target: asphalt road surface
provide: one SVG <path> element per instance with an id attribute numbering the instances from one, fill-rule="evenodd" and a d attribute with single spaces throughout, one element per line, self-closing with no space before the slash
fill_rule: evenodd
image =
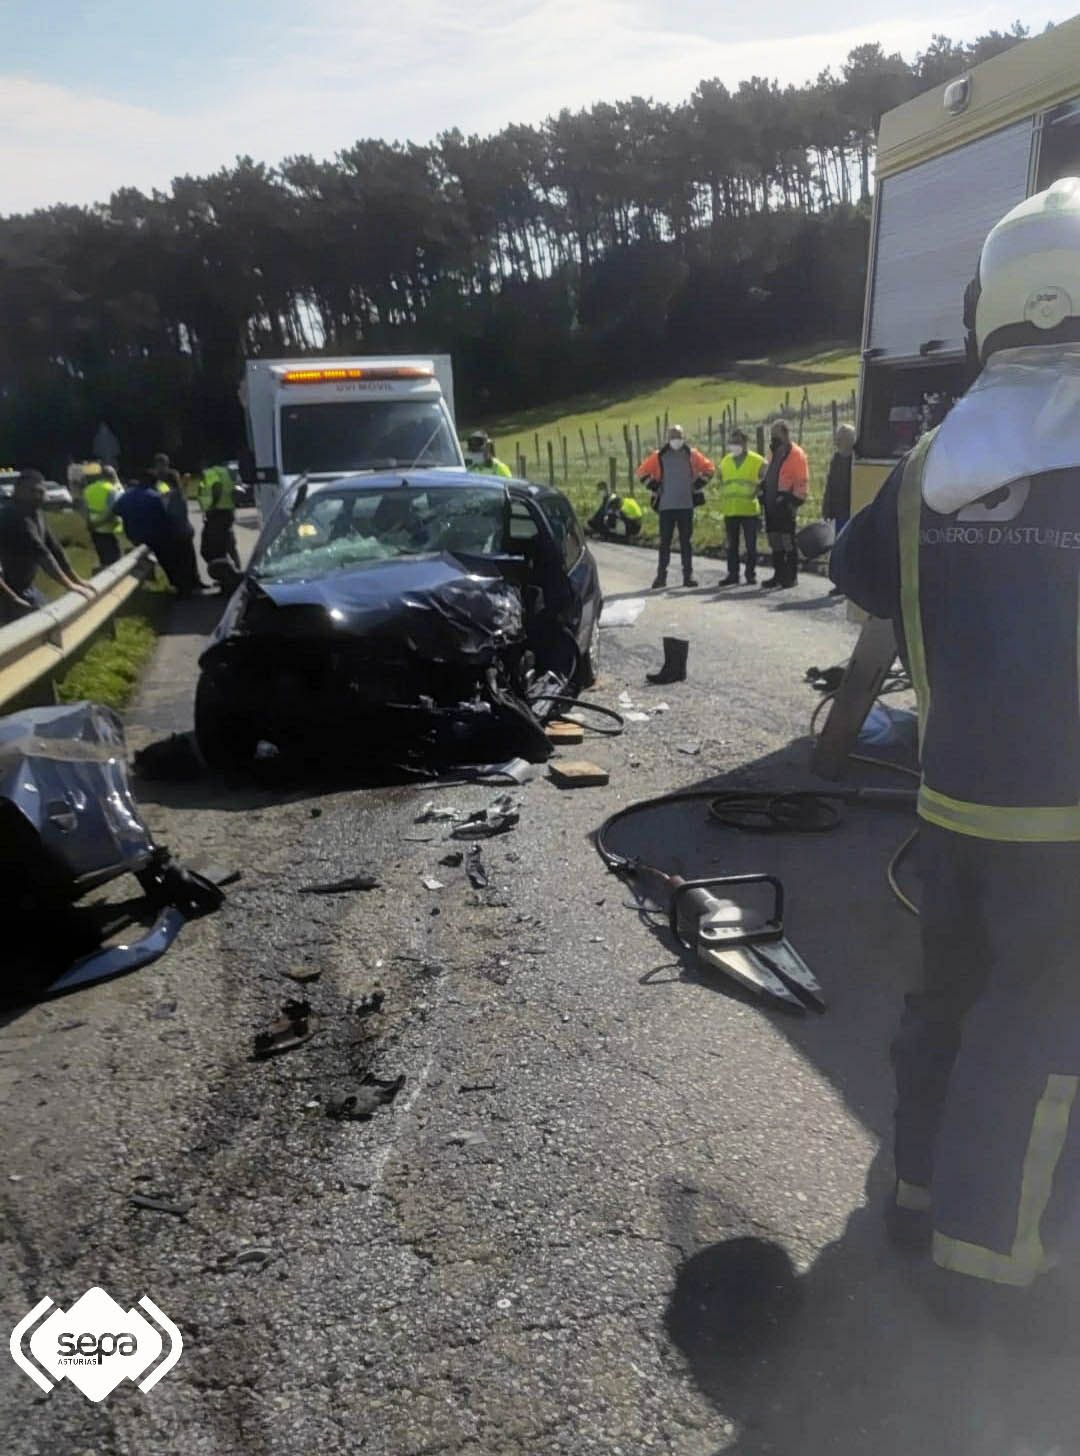
<path id="1" fill-rule="evenodd" d="M 491 885 L 478 892 L 446 857 L 445 824 L 415 822 L 425 803 L 482 807 L 496 789 L 403 787 L 225 791 L 210 783 L 139 788 L 154 831 L 189 863 L 236 864 L 243 873 L 221 913 L 189 927 L 162 962 L 130 977 L 18 1014 L 0 1029 L 0 1087 L 4 1116 L 2 1285 L 8 1328 L 46 1294 L 65 1308 L 94 1284 L 127 1308 L 147 1294 L 184 1332 L 181 1361 L 148 1395 L 126 1382 L 99 1405 L 65 1382 L 45 1396 L 5 1358 L 0 1420 L 11 1455 L 338 1456 L 503 1456 L 767 1453 L 959 1456 L 1065 1456 L 1080 1449 L 1072 1359 L 941 1327 L 925 1312 L 912 1270 L 883 1243 L 878 1209 L 889 1183 L 889 1039 L 917 946 L 917 927 L 889 895 L 883 871 L 910 823 L 893 811 L 849 810 L 840 829 L 824 836 L 749 836 L 709 826 L 702 804 L 650 813 L 620 832 L 619 845 L 689 875 L 769 870 L 786 881 L 791 936 L 828 991 L 829 1011 L 800 1018 L 760 1008 L 693 966 L 599 859 L 589 837 L 607 813 L 636 799 L 732 774 L 743 785 L 807 786 L 808 668 L 845 660 L 855 636 L 822 577 L 805 577 L 794 592 L 716 591 L 721 563 L 700 562 L 700 590 L 649 594 L 652 553 L 610 546 L 597 549 L 608 601 L 647 599 L 635 625 L 604 630 L 597 700 L 615 706 L 624 691 L 649 719 L 576 750 L 611 770 L 609 787 L 561 791 L 542 772 L 520 791 L 520 826 L 482 846 Z M 129 721 L 135 746 L 188 725 L 197 646 L 218 608 L 210 600 L 179 607 Z M 308 995 L 323 1024 L 309 1044 L 265 1063 L 252 1060 L 253 1036 L 292 995 Z M 325 1105 L 368 1072 L 405 1084 L 368 1122 L 331 1120 Z M 690 638 L 690 681 L 661 689 L 644 685 L 666 631 Z M 300 895 L 299 887 L 364 871 L 379 875 L 378 890 L 330 896 Z M 133 1193 L 175 1204 L 181 1215 L 136 1207 Z M 375 1016 L 354 1014 L 373 989 L 386 997 Z"/>

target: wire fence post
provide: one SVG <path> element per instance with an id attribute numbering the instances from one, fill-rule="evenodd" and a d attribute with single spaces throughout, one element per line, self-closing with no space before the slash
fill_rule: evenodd
<path id="1" fill-rule="evenodd" d="M 707 422 L 707 449 L 711 450 L 713 445 L 713 417 L 710 415 Z"/>
<path id="2" fill-rule="evenodd" d="M 726 443 L 727 437 L 726 425 L 721 421 L 719 433 L 719 439 L 720 455 L 722 456 L 727 453 L 727 447 Z"/>
<path id="3" fill-rule="evenodd" d="M 548 483 L 553 489 L 555 485 L 555 474 L 554 451 L 552 440 L 548 439 L 546 444 L 548 463 Z"/>
<path id="4" fill-rule="evenodd" d="M 562 469 L 564 484 L 568 479 L 568 451 L 567 438 L 564 433 L 561 437 Z"/>
<path id="5" fill-rule="evenodd" d="M 602 454 L 603 447 L 598 419 L 594 424 L 598 454 Z"/>
<path id="6" fill-rule="evenodd" d="M 633 450 L 629 425 L 624 423 L 623 430 L 624 443 L 627 457 L 628 482 L 631 492 L 633 491 L 634 477 L 634 465 Z"/>
<path id="7" fill-rule="evenodd" d="M 756 444 L 757 454 L 765 455 L 765 432 L 763 423 L 756 426 Z"/>
<path id="8" fill-rule="evenodd" d="M 534 436 L 534 440 L 536 463 L 537 470 L 539 471 L 541 464 L 541 460 L 539 434 L 535 432 Z"/>
<path id="9" fill-rule="evenodd" d="M 661 445 L 661 423 L 659 413 L 655 420 L 656 448 L 659 449 Z"/>
<path id="10" fill-rule="evenodd" d="M 589 453 L 585 434 L 583 428 L 579 427 L 579 436 L 583 454 L 586 471 L 590 469 Z"/>
<path id="11" fill-rule="evenodd" d="M 636 458 L 639 464 L 643 457 L 642 452 L 640 430 L 639 424 L 635 422 L 634 429 L 636 453 Z"/>
<path id="12" fill-rule="evenodd" d="M 831 401 L 831 409 L 832 429 L 834 438 L 838 427 L 838 405 L 835 399 Z"/>
<path id="13" fill-rule="evenodd" d="M 616 456 L 612 455 L 608 459 L 609 489 L 612 495 L 617 494 L 617 478 L 618 462 Z"/>

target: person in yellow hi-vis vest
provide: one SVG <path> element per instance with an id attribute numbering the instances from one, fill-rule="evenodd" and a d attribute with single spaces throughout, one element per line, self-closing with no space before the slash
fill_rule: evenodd
<path id="1" fill-rule="evenodd" d="M 965 1320 L 989 1321 L 1010 1337 L 1038 1327 L 1058 1342 L 1067 1337 L 1073 1289 L 1052 1275 L 1058 1257 L 1072 1253 L 1080 1189 L 1080 709 L 1080 179 L 1072 176 L 1016 205 L 989 233 L 965 301 L 968 353 L 978 377 L 937 427 L 927 432 L 840 535 L 830 556 L 833 581 L 857 606 L 894 623 L 918 699 L 922 981 L 908 998 L 893 1053 L 897 1089 L 894 1193 L 885 1211 L 894 1240 L 932 1253 L 918 1278 L 936 1308 Z"/>
<path id="2" fill-rule="evenodd" d="M 199 503 L 204 519 L 200 550 L 203 560 L 208 564 L 212 561 L 227 557 L 238 570 L 242 569 L 234 531 L 235 515 L 235 483 L 227 465 L 203 466 L 196 479 Z"/>
<path id="3" fill-rule="evenodd" d="M 748 448 L 748 437 L 742 429 L 737 427 L 729 434 L 730 450 L 721 460 L 719 469 L 721 484 L 718 502 L 724 517 L 727 542 L 727 576 L 719 584 L 723 587 L 739 584 L 740 537 L 745 544 L 747 584 L 756 584 L 757 540 L 760 516 L 759 497 L 759 479 L 766 462 L 762 456 Z"/>
<path id="4" fill-rule="evenodd" d="M 83 469 L 82 497 L 89 532 L 98 560 L 99 566 L 103 569 L 115 563 L 121 556 L 122 523 L 114 513 L 114 505 L 123 490 L 112 467 L 88 466 Z"/>

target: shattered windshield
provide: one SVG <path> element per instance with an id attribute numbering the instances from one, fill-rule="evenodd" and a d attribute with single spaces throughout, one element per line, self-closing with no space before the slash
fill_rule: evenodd
<path id="1" fill-rule="evenodd" d="M 367 562 L 438 553 L 491 554 L 502 550 L 505 526 L 506 496 L 498 486 L 422 488 L 394 484 L 383 488 L 324 490 L 308 495 L 262 552 L 253 569 L 259 579 L 290 580 L 313 577 Z"/>
<path id="2" fill-rule="evenodd" d="M 342 473 L 363 470 L 428 467 L 452 467 L 462 465 L 457 443 L 439 400 L 382 400 L 345 400 L 287 405 L 281 411 L 281 439 L 283 468 L 286 475 Z"/>

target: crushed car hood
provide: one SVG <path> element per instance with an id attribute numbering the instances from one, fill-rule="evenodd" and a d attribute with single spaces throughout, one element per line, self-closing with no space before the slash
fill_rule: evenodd
<path id="1" fill-rule="evenodd" d="M 453 555 L 398 558 L 297 581 L 258 580 L 250 576 L 237 588 L 205 655 L 246 638 L 282 636 L 327 639 L 377 636 L 429 661 L 486 664 L 494 660 L 499 651 L 524 638 L 523 606 L 519 590 L 497 574 L 481 575 Z"/>

